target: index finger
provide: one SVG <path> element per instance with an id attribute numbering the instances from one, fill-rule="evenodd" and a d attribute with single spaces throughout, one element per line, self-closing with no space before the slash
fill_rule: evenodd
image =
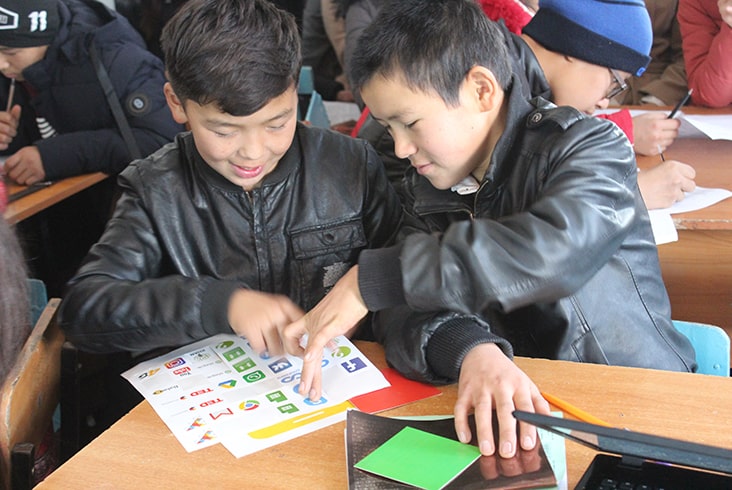
<path id="1" fill-rule="evenodd" d="M 306 353 L 303 359 L 303 365 L 299 388 L 299 393 L 304 396 L 308 396 L 311 400 L 315 401 L 319 399 L 322 393 L 321 380 L 321 360 L 323 356 L 323 350 L 322 346 L 319 350 L 313 348 L 309 343 L 306 349 Z"/>

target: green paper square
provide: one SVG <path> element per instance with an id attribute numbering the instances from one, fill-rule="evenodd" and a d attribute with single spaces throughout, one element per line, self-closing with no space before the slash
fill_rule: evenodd
<path id="1" fill-rule="evenodd" d="M 409 427 L 406 427 L 353 466 L 356 468 L 398 481 L 428 490 L 439 490 L 455 478 L 471 464 L 481 456 L 477 447 Z"/>

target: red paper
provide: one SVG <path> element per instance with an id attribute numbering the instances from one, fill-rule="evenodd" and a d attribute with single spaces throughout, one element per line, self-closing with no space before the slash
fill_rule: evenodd
<path id="1" fill-rule="evenodd" d="M 407 379 L 392 368 L 384 368 L 381 371 L 387 380 L 391 383 L 390 387 L 385 388 L 369 393 L 355 397 L 350 400 L 360 411 L 372 414 L 404 405 L 409 403 L 441 394 L 440 390 L 433 386 Z"/>

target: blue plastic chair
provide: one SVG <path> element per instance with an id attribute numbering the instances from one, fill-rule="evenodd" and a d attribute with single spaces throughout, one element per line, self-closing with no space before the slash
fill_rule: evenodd
<path id="1" fill-rule="evenodd" d="M 314 89 L 314 78 L 311 66 L 302 66 L 300 74 L 300 78 L 298 88 L 298 94 L 302 96 L 306 96 L 308 100 L 308 106 L 305 110 L 305 114 L 300 113 L 300 119 L 316 127 L 326 128 L 330 128 L 330 121 L 321 95 Z M 302 107 L 298 110 L 302 111 Z"/>
<path id="2" fill-rule="evenodd" d="M 48 302 L 47 292 L 45 284 L 42 280 L 32 278 L 27 280 L 28 285 L 31 317 L 30 322 L 31 325 L 35 325 Z"/>
<path id="3" fill-rule="evenodd" d="M 697 372 L 703 374 L 723 376 L 730 376 L 730 339 L 726 332 L 721 328 L 716 326 L 700 323 L 674 320 L 673 323 L 675 327 L 689 339 L 696 352 L 696 359 L 698 366 Z"/>

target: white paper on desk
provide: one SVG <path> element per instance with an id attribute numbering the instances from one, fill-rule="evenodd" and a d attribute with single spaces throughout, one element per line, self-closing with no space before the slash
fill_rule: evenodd
<path id="1" fill-rule="evenodd" d="M 323 101 L 324 105 L 330 121 L 332 125 L 349 121 L 356 121 L 360 118 L 361 112 L 357 104 L 351 102 L 329 101 Z"/>
<path id="2" fill-rule="evenodd" d="M 296 357 L 283 355 L 272 358 L 255 354 L 247 340 L 232 334 L 220 334 L 184 347 L 154 359 L 144 362 L 122 374 L 144 396 L 187 451 L 192 451 L 228 440 L 241 440 L 241 436 L 290 418 L 296 414 L 303 414 L 335 406 L 354 396 L 390 386 L 380 371 L 345 337 L 334 338 L 334 347 L 325 349 L 323 361 L 323 402 L 316 406 L 296 392 L 303 361 Z M 256 450 L 290 439 L 301 434 L 293 432 Z M 303 424 L 313 430 L 324 425 Z"/>
<path id="3" fill-rule="evenodd" d="M 667 243 L 678 241 L 678 233 L 672 218 L 667 209 L 658 209 L 656 210 L 649 210 L 649 216 L 656 245 L 661 245 Z"/>
<path id="4" fill-rule="evenodd" d="M 694 191 L 685 193 L 684 200 L 675 203 L 670 207 L 666 209 L 669 214 L 676 214 L 694 211 L 708 207 L 732 196 L 732 191 L 726 189 L 712 188 L 706 188 L 697 186 Z"/>
<path id="5" fill-rule="evenodd" d="M 679 131 L 677 138 L 700 138 L 723 139 L 732 139 L 732 115 L 687 115 L 683 111 L 679 111 L 674 117 L 680 121 Z M 632 118 L 648 112 L 662 112 L 667 115 L 671 112 L 667 110 L 648 110 L 634 109 L 629 111 Z M 598 110 L 593 113 L 596 115 L 604 115 L 611 114 L 620 110 L 622 108 L 614 107 Z"/>
<path id="6" fill-rule="evenodd" d="M 682 119 L 682 127 L 684 121 L 689 123 L 699 131 L 713 140 L 732 140 L 732 114 L 726 114 L 722 115 L 716 114 L 706 114 L 690 115 L 680 112 L 679 119 Z M 683 137 L 680 129 L 679 137 Z"/>
<path id="7" fill-rule="evenodd" d="M 677 241 L 678 239 L 678 234 L 673 221 L 672 214 L 682 213 L 694 211 L 708 207 L 727 198 L 732 197 L 732 191 L 724 189 L 710 188 L 706 188 L 697 186 L 693 192 L 685 193 L 685 197 L 682 201 L 674 203 L 671 207 L 663 209 L 650 210 L 649 213 L 655 241 L 657 245 Z"/>

